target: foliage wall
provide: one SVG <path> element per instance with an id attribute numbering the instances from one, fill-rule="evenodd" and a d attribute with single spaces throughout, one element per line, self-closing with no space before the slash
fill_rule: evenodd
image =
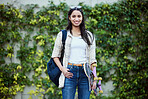
<path id="1" fill-rule="evenodd" d="M 56 34 L 61 30 L 66 28 L 67 22 L 67 13 L 69 9 L 68 5 L 64 3 L 60 3 L 59 5 L 55 5 L 53 2 L 49 2 L 49 6 L 39 8 L 38 5 L 26 5 L 17 9 L 13 5 L 9 4 L 5 5 L 0 3 L 0 99 L 10 99 L 18 93 L 16 92 L 22 92 L 26 86 L 36 86 L 36 90 L 30 90 L 29 94 L 31 99 L 32 95 L 36 95 L 40 98 L 45 98 L 46 94 L 51 99 L 57 99 L 61 98 L 61 91 L 52 84 L 48 76 L 44 77 L 41 76 L 42 72 L 46 72 L 47 70 L 46 65 L 51 56 L 52 51 Z M 82 3 L 78 4 L 81 5 L 85 15 L 86 28 L 95 34 L 97 47 L 96 51 L 97 53 L 98 68 L 97 69 L 97 75 L 103 77 L 103 81 L 104 85 L 107 81 L 112 80 L 115 88 L 111 91 L 113 95 L 105 98 L 133 98 L 140 99 L 148 97 L 148 87 L 147 83 L 148 79 L 148 37 L 148 26 L 147 13 L 148 4 L 147 0 L 124 0 L 122 1 L 111 5 L 107 4 L 98 4 L 93 7 L 87 6 Z M 32 71 L 34 71 L 34 74 L 30 80 L 27 75 Z M 105 97 L 106 96 L 99 95 L 96 97 L 91 93 L 91 98 Z M 13 62 L 14 58 L 16 58 L 21 62 Z M 14 55 L 16 50 L 17 48 L 17 53 L 15 57 Z M 110 70 L 114 70 L 114 72 L 110 74 Z M 11 61 L 7 63 L 6 59 L 9 60 Z"/>

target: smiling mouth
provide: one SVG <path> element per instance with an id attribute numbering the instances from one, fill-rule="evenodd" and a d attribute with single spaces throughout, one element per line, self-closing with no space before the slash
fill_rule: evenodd
<path id="1" fill-rule="evenodd" d="M 79 22 L 74 22 L 75 24 L 79 24 Z"/>

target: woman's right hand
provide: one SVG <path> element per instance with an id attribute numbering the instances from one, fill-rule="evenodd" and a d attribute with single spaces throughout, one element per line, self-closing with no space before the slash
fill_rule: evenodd
<path id="1" fill-rule="evenodd" d="M 69 72 L 69 69 L 66 68 L 62 66 L 60 61 L 58 57 L 54 57 L 54 61 L 57 65 L 64 75 L 65 77 L 70 78 L 73 76 L 73 73 Z"/>
<path id="2" fill-rule="evenodd" d="M 68 69 L 64 67 L 61 69 L 61 70 L 65 77 L 70 78 L 73 76 L 73 73 L 69 72 L 69 69 Z"/>

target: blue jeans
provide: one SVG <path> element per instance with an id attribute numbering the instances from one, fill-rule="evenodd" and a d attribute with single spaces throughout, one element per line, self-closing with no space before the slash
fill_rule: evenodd
<path id="1" fill-rule="evenodd" d="M 77 86 L 78 86 L 78 99 L 89 99 L 90 95 L 91 90 L 90 92 L 89 89 L 89 84 L 87 76 L 85 74 L 83 66 L 78 66 L 68 65 L 69 72 L 73 73 L 73 77 L 71 78 L 65 78 L 64 88 L 62 88 L 62 93 L 63 99 L 74 99 Z"/>

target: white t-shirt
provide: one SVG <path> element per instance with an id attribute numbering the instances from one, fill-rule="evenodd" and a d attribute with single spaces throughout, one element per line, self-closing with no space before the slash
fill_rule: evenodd
<path id="1" fill-rule="evenodd" d="M 70 63 L 79 64 L 86 62 L 86 51 L 87 43 L 83 40 L 81 36 L 77 37 L 72 36 L 71 47 L 71 51 L 69 61 Z"/>

